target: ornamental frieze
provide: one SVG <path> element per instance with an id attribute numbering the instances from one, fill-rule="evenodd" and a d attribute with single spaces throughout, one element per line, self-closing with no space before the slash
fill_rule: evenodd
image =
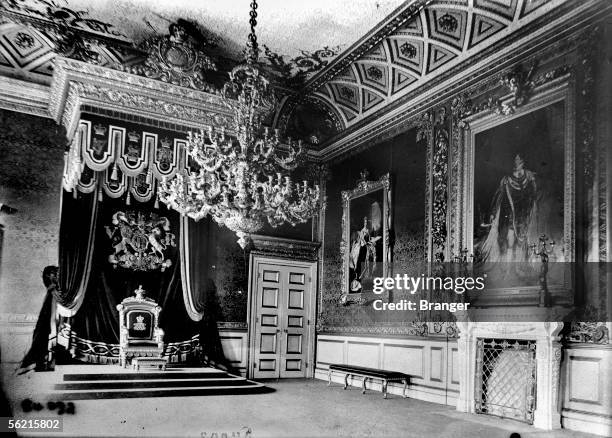
<path id="1" fill-rule="evenodd" d="M 201 124 L 216 126 L 227 127 L 231 126 L 229 116 L 211 111 L 207 111 L 197 108 L 191 107 L 161 99 L 135 93 L 118 90 L 114 88 L 87 83 L 79 83 L 74 84 L 79 96 L 83 98 L 99 100 L 114 104 L 124 109 L 130 109 L 157 114 L 159 116 L 170 116 L 180 120 L 187 120 Z"/>

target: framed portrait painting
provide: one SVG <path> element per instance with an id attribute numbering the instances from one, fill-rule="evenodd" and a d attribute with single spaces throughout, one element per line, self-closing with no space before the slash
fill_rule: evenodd
<path id="1" fill-rule="evenodd" d="M 342 228 L 342 242 L 341 247 L 343 258 L 343 297 L 355 297 L 372 291 L 374 277 L 383 277 L 387 275 L 390 260 L 389 235 L 391 224 L 391 207 L 390 202 L 391 190 L 389 173 L 375 181 L 367 181 L 367 175 L 363 173 L 362 178 L 354 189 L 342 192 L 343 209 Z"/>
<path id="2" fill-rule="evenodd" d="M 474 262 L 480 273 L 488 274 L 488 288 L 493 290 L 536 291 L 540 288 L 540 274 L 541 264 L 537 256 L 542 240 L 546 240 L 549 257 L 548 288 L 560 291 L 571 289 L 572 275 L 570 267 L 574 253 L 573 230 L 574 163 L 573 156 L 573 105 L 566 86 L 534 100 L 511 116 L 492 115 L 471 121 L 466 150 L 466 188 L 465 241 L 474 256 Z"/>

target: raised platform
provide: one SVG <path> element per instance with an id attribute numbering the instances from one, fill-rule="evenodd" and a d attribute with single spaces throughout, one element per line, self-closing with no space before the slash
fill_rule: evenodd
<path id="1" fill-rule="evenodd" d="M 50 397 L 62 400 L 73 400 L 152 397 L 195 396 L 249 394 L 271 392 L 273 390 L 259 383 L 212 368 L 168 368 L 164 371 L 152 369 L 138 371 L 113 365 L 72 365 L 57 367 L 56 372 L 45 374 L 54 376 Z"/>

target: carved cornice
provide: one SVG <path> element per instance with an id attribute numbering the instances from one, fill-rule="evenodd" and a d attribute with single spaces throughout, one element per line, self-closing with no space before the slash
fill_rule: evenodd
<path id="1" fill-rule="evenodd" d="M 251 235 L 250 253 L 268 256 L 272 256 L 312 261 L 313 260 L 318 260 L 318 250 L 320 246 L 320 242 L 315 242 L 259 235 Z"/>
<path id="2" fill-rule="evenodd" d="M 162 121 L 167 121 L 199 127 L 206 125 L 225 127 L 230 134 L 230 112 L 223 103 L 220 96 L 206 92 L 190 89 L 120 71 L 65 58 L 56 58 L 55 72 L 51 88 L 49 110 L 51 117 L 66 127 L 69 137 L 73 133 L 77 123 L 81 105 L 90 104 L 120 112 L 139 115 Z"/>
<path id="3" fill-rule="evenodd" d="M 3 76 L 0 76 L 0 108 L 42 117 L 50 117 L 48 109 L 49 101 L 49 87 Z"/>

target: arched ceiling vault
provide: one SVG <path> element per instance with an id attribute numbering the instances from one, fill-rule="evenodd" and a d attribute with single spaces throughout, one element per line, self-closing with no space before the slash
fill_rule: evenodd
<path id="1" fill-rule="evenodd" d="M 374 30 L 350 50 L 338 57 L 306 84 L 302 95 L 318 97 L 332 105 L 341 116 L 345 127 L 350 127 L 368 116 L 456 66 L 537 19 L 568 0 L 445 0 L 417 1 L 411 2 L 379 25 L 379 31 Z"/>

